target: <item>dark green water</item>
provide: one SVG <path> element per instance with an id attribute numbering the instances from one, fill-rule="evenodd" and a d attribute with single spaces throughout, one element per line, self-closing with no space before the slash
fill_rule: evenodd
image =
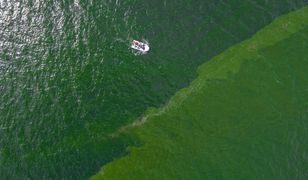
<path id="1" fill-rule="evenodd" d="M 196 67 L 231 45 L 248 37 L 278 16 L 307 4 L 307 0 L 275 0 L 267 1 L 263 0 L 245 1 L 241 0 L 223 1 L 212 0 L 198 1 L 173 0 L 169 1 L 142 1 L 136 0 L 118 1 L 78 1 L 61 1 L 0 1 L 0 179 L 13 178 L 62 178 L 73 179 L 90 177 L 105 163 L 125 153 L 125 147 L 129 144 L 138 144 L 138 140 L 124 136 L 112 140 L 108 135 L 120 127 L 132 121 L 139 116 L 149 107 L 163 105 L 174 92 L 188 84 L 195 76 Z M 148 55 L 134 56 L 128 47 L 131 40 L 143 38 L 150 42 L 151 51 Z"/>

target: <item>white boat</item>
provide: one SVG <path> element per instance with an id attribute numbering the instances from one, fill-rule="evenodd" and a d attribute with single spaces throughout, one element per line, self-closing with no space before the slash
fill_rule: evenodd
<path id="1" fill-rule="evenodd" d="M 131 48 L 139 51 L 143 53 L 144 53 L 148 52 L 150 48 L 149 48 L 148 44 L 135 40 L 133 40 L 131 44 Z"/>

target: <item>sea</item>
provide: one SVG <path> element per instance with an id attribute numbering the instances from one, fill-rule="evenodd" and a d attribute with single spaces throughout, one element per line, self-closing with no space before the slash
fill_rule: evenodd
<path id="1" fill-rule="evenodd" d="M 128 153 L 126 147 L 143 145 L 138 139 L 124 133 L 118 137 L 111 136 L 115 131 L 141 117 L 148 108 L 164 106 L 175 92 L 187 86 L 197 75 L 197 67 L 231 46 L 251 36 L 278 16 L 299 8 L 307 4 L 308 0 L 231 0 L 110 0 L 0 0 L 0 179 L 85 179 L 95 174 L 105 164 Z M 133 39 L 149 42 L 150 50 L 148 54 L 135 54 L 129 46 Z"/>

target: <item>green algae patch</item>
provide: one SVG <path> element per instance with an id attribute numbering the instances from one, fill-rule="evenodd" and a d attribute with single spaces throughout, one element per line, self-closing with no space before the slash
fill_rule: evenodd
<path id="1" fill-rule="evenodd" d="M 123 130 L 136 136 L 144 143 L 141 147 L 129 147 L 129 154 L 113 161 L 102 168 L 92 179 L 304 179 L 308 178 L 307 169 L 307 159 L 308 119 L 308 80 L 307 76 L 308 62 L 307 54 L 308 50 L 308 7 L 302 9 L 280 17 L 249 39 L 230 48 L 207 63 L 199 67 L 198 71 L 199 77 L 188 87 L 183 89 L 176 94 L 164 108 L 149 110 L 137 126 L 130 127 Z"/>

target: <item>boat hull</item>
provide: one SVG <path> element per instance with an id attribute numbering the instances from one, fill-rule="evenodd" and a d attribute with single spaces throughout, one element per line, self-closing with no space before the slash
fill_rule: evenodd
<path id="1" fill-rule="evenodd" d="M 131 45 L 131 48 L 139 51 L 144 53 L 149 51 L 150 48 L 149 48 L 148 44 L 135 40 L 134 39 Z"/>

